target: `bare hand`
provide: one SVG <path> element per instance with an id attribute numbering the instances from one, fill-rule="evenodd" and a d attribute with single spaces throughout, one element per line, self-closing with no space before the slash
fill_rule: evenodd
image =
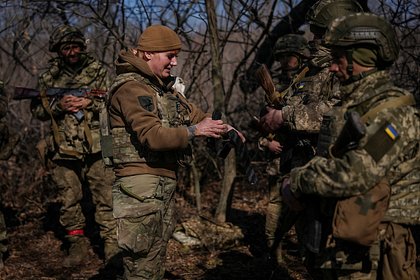
<path id="1" fill-rule="evenodd" d="M 289 178 L 285 178 L 282 183 L 281 194 L 282 192 L 282 198 L 284 202 L 288 205 L 290 209 L 297 212 L 303 210 L 303 207 L 299 201 L 293 193 L 290 188 L 291 187 Z"/>
<path id="2" fill-rule="evenodd" d="M 64 111 L 74 113 L 86 108 L 91 104 L 92 100 L 88 98 L 82 97 L 78 97 L 71 95 L 65 95 L 60 99 L 59 104 L 60 108 Z"/>
<path id="3" fill-rule="evenodd" d="M 278 154 L 282 151 L 283 147 L 278 141 L 274 140 L 270 141 L 269 141 L 267 146 L 270 151 L 276 154 Z"/>
<path id="4" fill-rule="evenodd" d="M 204 136 L 208 137 L 219 138 L 225 133 L 228 131 L 228 125 L 224 124 L 222 120 L 214 120 L 210 118 L 205 118 L 199 123 L 195 125 L 196 129 L 195 130 L 195 136 Z"/>
<path id="5" fill-rule="evenodd" d="M 260 122 L 261 127 L 267 132 L 275 132 L 282 126 L 284 122 L 282 112 L 281 110 L 277 110 L 271 107 L 266 107 L 267 113 L 263 116 L 261 117 Z"/>

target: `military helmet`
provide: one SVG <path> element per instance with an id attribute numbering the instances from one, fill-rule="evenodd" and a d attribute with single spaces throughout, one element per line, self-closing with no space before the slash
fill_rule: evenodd
<path id="1" fill-rule="evenodd" d="M 329 24 L 333 20 L 338 17 L 347 15 L 353 13 L 359 12 L 363 12 L 363 9 L 359 3 L 355 0 L 318 0 L 309 10 L 306 15 L 306 20 L 308 24 L 316 26 L 325 29 Z"/>
<path id="2" fill-rule="evenodd" d="M 278 39 L 275 44 L 274 57 L 276 59 L 280 58 L 285 53 L 294 53 L 299 55 L 305 58 L 309 58 L 310 54 L 307 41 L 303 35 L 295 34 L 286 34 Z"/>
<path id="3" fill-rule="evenodd" d="M 86 40 L 83 34 L 80 30 L 75 27 L 67 25 L 64 25 L 59 27 L 54 30 L 50 37 L 49 44 L 49 51 L 54 52 L 60 51 L 59 50 L 60 45 L 61 45 L 65 43 L 76 43 L 80 44 L 83 48 L 86 48 Z"/>
<path id="4" fill-rule="evenodd" d="M 357 13 L 335 19 L 330 25 L 324 37 L 324 44 L 328 47 L 342 47 L 346 48 L 352 46 L 359 45 L 368 47 L 371 46 L 378 49 L 378 60 L 385 66 L 389 66 L 397 59 L 399 51 L 399 45 L 397 36 L 391 24 L 382 17 L 369 13 Z"/>

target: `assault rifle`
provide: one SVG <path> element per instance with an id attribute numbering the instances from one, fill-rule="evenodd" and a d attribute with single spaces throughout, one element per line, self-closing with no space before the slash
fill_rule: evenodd
<path id="1" fill-rule="evenodd" d="M 249 182 L 254 185 L 259 181 L 254 170 L 252 167 L 247 148 L 238 134 L 233 128 L 232 130 L 228 131 L 226 135 L 221 139 L 215 141 L 213 145 L 215 150 L 218 156 L 224 159 L 229 153 L 232 148 L 235 148 L 236 153 L 240 167 L 246 175 Z M 214 111 L 212 115 L 212 119 L 217 120 L 221 119 L 221 111 Z"/>
<path id="2" fill-rule="evenodd" d="M 107 90 L 95 89 L 91 89 L 87 87 L 75 88 L 60 88 L 53 87 L 45 89 L 45 96 L 51 98 L 60 98 L 66 95 L 71 95 L 79 97 L 89 97 L 106 98 Z M 26 99 L 39 98 L 43 97 L 40 91 L 36 89 L 21 87 L 15 87 L 15 90 L 13 98 L 15 100 L 21 100 Z M 83 117 L 83 111 L 79 111 L 73 114 L 80 121 Z"/>

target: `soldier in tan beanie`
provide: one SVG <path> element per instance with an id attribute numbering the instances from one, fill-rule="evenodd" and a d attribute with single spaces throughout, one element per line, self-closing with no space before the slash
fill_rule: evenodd
<path id="1" fill-rule="evenodd" d="M 173 232 L 175 225 L 173 198 L 176 186 L 176 172 L 179 165 L 187 162 L 190 151 L 189 142 L 196 137 L 209 137 L 218 138 L 232 128 L 220 120 L 214 120 L 187 100 L 174 84 L 178 79 L 171 75 L 171 69 L 177 65 L 177 56 L 181 48 L 181 41 L 174 31 L 165 26 L 155 25 L 147 28 L 140 36 L 137 47 L 128 51 L 122 51 L 116 63 L 117 76 L 109 91 L 110 95 L 108 112 L 111 126 L 113 148 L 109 151 L 116 177 L 113 189 L 113 207 L 118 226 L 118 243 L 124 254 L 124 279 L 163 279 L 165 270 L 164 265 L 167 243 Z"/>

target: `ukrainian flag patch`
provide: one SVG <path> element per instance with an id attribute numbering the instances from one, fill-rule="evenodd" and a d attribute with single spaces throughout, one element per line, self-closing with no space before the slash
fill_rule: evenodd
<path id="1" fill-rule="evenodd" d="M 399 135 L 399 134 L 396 130 L 392 124 L 389 124 L 385 127 L 385 131 L 388 136 L 393 140 L 397 140 L 396 139 Z"/>

